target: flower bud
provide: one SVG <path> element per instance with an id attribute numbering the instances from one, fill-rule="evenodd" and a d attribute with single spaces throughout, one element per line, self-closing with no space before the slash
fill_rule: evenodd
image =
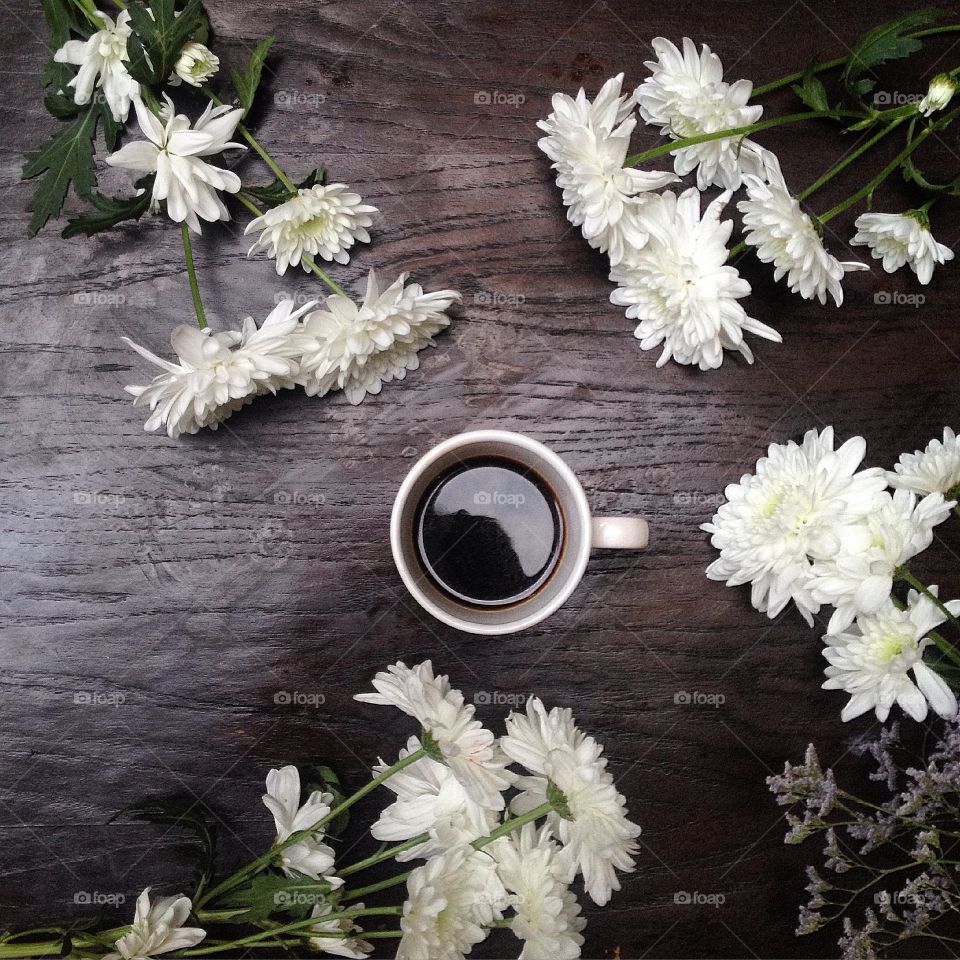
<path id="1" fill-rule="evenodd" d="M 219 70 L 219 58 L 204 45 L 197 42 L 191 41 L 184 46 L 174 67 L 174 72 L 170 79 L 171 84 L 178 85 L 182 81 L 195 87 L 199 87 Z"/>
<path id="2" fill-rule="evenodd" d="M 926 95 L 920 103 L 918 108 L 920 113 L 928 117 L 934 112 L 944 109 L 952 98 L 956 90 L 956 84 L 949 74 L 941 73 L 934 77 L 931 81 Z"/>

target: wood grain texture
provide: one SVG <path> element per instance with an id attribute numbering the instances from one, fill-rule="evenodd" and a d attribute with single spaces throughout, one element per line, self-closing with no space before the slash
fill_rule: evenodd
<path id="1" fill-rule="evenodd" d="M 535 694 L 573 708 L 582 726 L 605 743 L 618 784 L 644 831 L 638 868 L 606 911 L 591 909 L 585 956 L 662 957 L 805 957 L 834 955 L 836 934 L 798 940 L 792 936 L 804 865 L 819 853 L 783 847 L 783 822 L 763 782 L 815 737 L 826 763 L 842 758 L 846 737 L 871 728 L 867 719 L 841 728 L 839 695 L 822 691 L 818 637 L 791 612 L 770 623 L 750 608 L 747 594 L 705 580 L 712 552 L 698 526 L 713 513 L 718 492 L 748 469 L 768 444 L 832 422 L 841 436 L 866 435 L 869 463 L 886 465 L 960 419 L 956 391 L 960 342 L 956 267 L 938 273 L 919 307 L 874 304 L 876 292 L 919 293 L 911 275 L 853 274 L 840 311 L 795 299 L 753 260 L 742 267 L 754 288 L 750 313 L 783 331 L 783 346 L 759 342 L 753 368 L 731 359 L 710 375 L 671 365 L 657 370 L 610 296 L 604 265 L 567 223 L 534 128 L 555 90 L 591 89 L 619 70 L 639 83 L 652 36 L 694 36 L 719 52 L 730 76 L 764 81 L 844 49 L 869 24 L 910 8 L 898 2 L 560 2 L 338 2 L 209 0 L 218 51 L 236 64 L 270 31 L 279 37 L 254 127 L 291 174 L 322 164 L 381 209 L 373 239 L 336 276 L 354 292 L 371 265 L 389 277 L 404 269 L 429 288 L 456 287 L 465 295 L 455 323 L 415 374 L 354 409 L 339 396 L 318 402 L 298 392 L 256 402 L 219 431 L 177 441 L 146 433 L 122 386 L 143 380 L 144 365 L 118 341 L 122 333 L 164 354 L 171 327 L 192 315 L 177 231 L 158 219 L 91 240 L 62 241 L 54 228 L 28 242 L 21 159 L 50 129 L 38 88 L 46 33 L 37 14 L 4 3 L 0 164 L 3 310 L 1 428 L 3 633 L 0 713 L 0 919 L 29 925 L 87 911 L 78 894 L 125 895 L 121 919 L 144 884 L 176 886 L 184 868 L 171 832 L 109 821 L 121 807 L 147 794 L 186 790 L 214 805 L 230 861 L 257 854 L 272 837 L 260 794 L 270 765 L 324 759 L 356 786 L 378 754 L 391 755 L 408 731 L 378 710 L 350 700 L 385 663 L 429 657 L 467 693 Z M 647 553 L 596 555 L 573 600 L 543 627 L 497 641 L 474 639 L 427 619 L 405 594 L 388 554 L 387 525 L 392 498 L 409 465 L 440 438 L 489 424 L 527 432 L 555 448 L 580 475 L 596 510 L 647 515 L 654 535 Z M 266 261 L 248 262 L 238 231 L 207 229 L 195 248 L 207 310 L 215 327 L 267 312 L 280 292 L 315 296 L 319 284 L 302 275 L 278 280 Z M 816 127 L 772 132 L 763 142 L 779 151 L 790 183 L 809 183 L 857 140 Z M 955 596 L 960 588 L 960 536 L 951 528 L 924 559 L 931 577 Z M 694 708 L 674 703 L 678 691 L 723 694 L 723 706 Z M 940 240 L 960 245 L 956 202 L 936 222 Z M 318 708 L 275 704 L 277 691 L 323 694 Z M 678 905 L 678 891 L 724 895 L 720 907 Z M 935 42 L 938 70 L 960 62 L 960 44 Z M 954 132 L 935 148 L 946 170 L 957 165 Z M 889 73 L 891 90 L 921 87 L 907 67 Z M 860 182 L 850 177 L 814 204 L 824 210 Z M 853 215 L 830 226 L 830 245 L 842 249 Z M 488 957 L 517 954 L 507 935 L 484 946 Z M 894 185 L 881 207 L 896 209 L 911 196 Z M 504 707 L 480 706 L 482 719 L 498 724 Z M 241 168 L 266 183 L 267 175 L 248 157 Z M 354 826 L 345 847 L 370 847 Z"/>

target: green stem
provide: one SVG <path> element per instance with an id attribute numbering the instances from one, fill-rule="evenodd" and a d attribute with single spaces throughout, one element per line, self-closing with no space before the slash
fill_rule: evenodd
<path id="1" fill-rule="evenodd" d="M 277 178 L 291 193 L 296 193 L 298 188 L 284 172 L 267 151 L 242 123 L 236 128 L 247 142 L 251 146 Z M 208 89 L 204 88 L 204 92 L 216 105 L 223 105 L 223 101 Z"/>
<path id="2" fill-rule="evenodd" d="M 411 871 L 353 890 L 348 891 L 342 895 L 343 899 L 355 900 L 360 898 L 406 882 Z"/>
<path id="3" fill-rule="evenodd" d="M 197 908 L 201 907 L 235 887 L 247 878 L 273 862 L 278 853 L 320 830 L 328 823 L 336 819 L 360 800 L 385 782 L 396 773 L 426 756 L 426 750 L 420 748 L 399 760 L 342 802 L 314 825 L 302 831 L 298 831 L 228 877 L 215 887 L 205 893 L 196 904 Z"/>
<path id="4" fill-rule="evenodd" d="M 413 848 L 429 840 L 429 834 L 423 833 L 406 841 L 386 848 L 378 853 L 338 871 L 337 875 L 342 878 L 361 871 L 386 860 L 393 859 L 397 854 Z"/>
<path id="5" fill-rule="evenodd" d="M 309 931 L 309 935 L 321 937 L 329 934 L 315 933 L 309 929 L 319 923 L 368 916 L 401 915 L 403 907 L 386 907 L 359 908 L 327 914 L 321 918 L 311 917 L 275 927 L 232 941 L 181 951 L 180 956 L 186 957 L 203 956 L 243 947 L 253 946 L 265 940 L 270 940 L 284 933 L 303 931 Z M 342 937 L 342 933 L 331 935 Z"/>
<path id="6" fill-rule="evenodd" d="M 181 229 L 185 258 L 194 306 L 198 324 L 201 330 L 207 328 L 207 323 L 203 306 L 201 301 L 188 226 L 186 223 L 181 223 Z"/>
<path id="7" fill-rule="evenodd" d="M 546 815 L 556 810 L 552 802 L 547 801 L 524 814 L 507 820 L 488 835 L 477 839 L 471 844 L 475 849 L 479 850 L 523 825 Z"/>
<path id="8" fill-rule="evenodd" d="M 349 294 L 316 264 L 315 260 L 311 256 L 304 254 L 301 259 L 302 263 L 325 283 L 336 294 L 349 298 Z M 235 197 L 256 217 L 263 216 L 263 211 L 248 197 L 239 192 Z"/>
<path id="9" fill-rule="evenodd" d="M 954 626 L 960 628 L 960 621 L 934 593 L 905 567 L 901 567 L 897 573 L 898 578 L 904 581 L 932 602 Z M 956 664 L 960 666 L 960 652 L 941 635 L 931 630 L 928 635 L 937 644 L 938 648 Z"/>
<path id="10" fill-rule="evenodd" d="M 871 180 L 860 189 L 828 211 L 817 218 L 822 225 L 871 195 L 882 182 L 900 167 L 903 163 L 922 143 L 931 134 L 945 126 L 955 118 L 958 112 L 954 110 L 936 122 L 927 126 L 914 138 L 908 142 L 898 155 Z"/>
<path id="11" fill-rule="evenodd" d="M 21 944 L 11 943 L 0 943 L 0 958 L 61 957 L 63 948 L 63 940 L 40 943 L 25 943 Z"/>
<path id="12" fill-rule="evenodd" d="M 768 119 L 756 123 L 698 135 L 676 139 L 627 158 L 623 166 L 632 167 L 684 148 L 706 142 L 734 137 L 744 136 L 765 130 L 798 122 L 830 117 L 834 118 L 842 116 L 863 118 L 863 112 L 826 110 L 797 113 Z"/>
<path id="13" fill-rule="evenodd" d="M 763 85 L 754 88 L 751 97 L 755 98 L 772 91 L 802 80 L 809 73 L 821 73 L 843 65 L 848 61 L 848 55 L 831 59 L 814 65 L 807 70 L 798 71 L 787 75 Z M 936 27 L 910 33 L 906 35 L 915 38 L 921 38 L 932 35 L 960 31 L 960 23 L 941 27 Z"/>

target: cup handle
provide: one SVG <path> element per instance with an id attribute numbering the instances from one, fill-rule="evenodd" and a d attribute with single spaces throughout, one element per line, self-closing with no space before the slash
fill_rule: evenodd
<path id="1" fill-rule="evenodd" d="M 646 548 L 649 542 L 649 527 L 647 521 L 638 517 L 593 517 L 591 521 L 592 535 L 592 547 L 602 549 L 625 549 L 636 550 Z"/>

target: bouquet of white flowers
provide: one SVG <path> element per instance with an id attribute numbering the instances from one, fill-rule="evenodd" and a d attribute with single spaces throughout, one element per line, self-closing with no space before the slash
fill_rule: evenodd
<path id="1" fill-rule="evenodd" d="M 624 797 L 617 791 L 601 746 L 576 726 L 570 709 L 547 709 L 535 696 L 506 718 L 504 735 L 498 738 L 474 717 L 475 708 L 426 662 L 410 667 L 400 662 L 374 677 L 375 692 L 357 695 L 357 701 L 397 708 L 419 725 L 393 764 L 378 762 L 367 785 L 345 798 L 331 770 L 319 767 L 317 789 L 304 789 L 296 766 L 269 771 L 263 801 L 276 823 L 276 841 L 267 852 L 221 880 L 216 875 L 214 834 L 198 803 L 145 802 L 132 809 L 145 819 L 195 828 L 201 864 L 191 896 L 152 897 L 149 886 L 139 896 L 132 925 L 116 928 L 44 927 L 41 941 L 34 932 L 0 934 L 0 957 L 151 958 L 174 951 L 181 957 L 212 956 L 250 950 L 303 951 L 363 959 L 377 939 L 398 939 L 397 957 L 419 960 L 463 957 L 497 928 L 505 928 L 521 941 L 523 960 L 572 960 L 580 955 L 585 921 L 571 885 L 579 874 L 588 897 L 603 906 L 619 886 L 617 871 L 632 871 L 639 827 L 628 819 Z M 340 862 L 330 841 L 335 840 L 352 805 L 382 785 L 395 795 L 368 830 L 381 849 L 354 863 Z M 375 882 L 363 882 L 362 873 L 377 864 L 400 863 L 409 869 Z M 403 904 L 368 905 L 366 901 L 405 885 Z"/>
<path id="2" fill-rule="evenodd" d="M 92 235 L 153 212 L 179 224 L 197 325 L 178 325 L 170 338 L 177 359 L 173 363 L 124 338 L 132 348 L 162 371 L 147 385 L 127 386 L 136 403 L 150 408 L 145 430 L 165 429 L 172 438 L 218 424 L 260 395 L 301 385 L 310 396 L 342 390 L 353 405 L 419 366 L 418 355 L 449 322 L 446 310 L 461 298 L 454 289 L 427 293 L 403 273 L 384 290 L 371 270 L 363 300 L 357 305 L 316 261 L 346 264 L 354 244 L 368 241 L 376 209 L 343 183 L 328 183 L 320 166 L 295 183 L 246 126 L 274 38 L 259 43 L 244 70 L 231 69 L 229 94 L 216 94 L 208 84 L 220 73 L 220 58 L 207 47 L 209 24 L 199 0 L 137 0 L 123 4 L 115 20 L 86 0 L 43 0 L 54 44 L 44 75 L 46 109 L 63 125 L 46 146 L 27 157 L 23 177 L 40 179 L 29 205 L 31 236 L 61 211 L 71 187 L 86 211 L 70 220 L 62 236 Z M 248 254 L 266 253 L 282 276 L 291 266 L 314 273 L 330 290 L 323 304 L 314 299 L 295 310 L 293 300 L 281 300 L 260 324 L 247 316 L 238 330 L 210 331 L 202 301 L 190 236 L 206 224 L 232 220 L 228 199 L 252 216 L 244 232 L 259 234 Z M 98 128 L 109 152 L 105 164 L 138 174 L 134 192 L 124 197 L 105 196 L 96 190 L 95 149 Z M 267 185 L 244 182 L 231 170 L 211 160 L 250 147 L 276 178 Z M 195 121 L 175 107 L 170 92 L 198 92 L 208 103 Z M 116 150 L 132 110 L 141 136 Z"/>

